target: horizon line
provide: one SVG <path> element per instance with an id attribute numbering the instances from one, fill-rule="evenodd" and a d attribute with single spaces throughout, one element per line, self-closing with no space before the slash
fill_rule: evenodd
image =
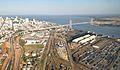
<path id="1" fill-rule="evenodd" d="M 47 16 L 52 15 L 60 15 L 58 16 L 67 15 L 65 16 L 69 15 L 73 16 L 71 15 L 76 15 L 76 16 L 80 15 L 83 16 L 81 15 L 86 16 L 94 16 L 94 15 L 98 16 L 96 15 L 101 16 L 99 15 L 104 16 L 104 15 L 107 16 L 111 15 L 112 17 L 112 15 L 115 16 L 113 15 L 120 16 L 120 14 L 0 14 L 0 16 L 16 16 L 29 15 L 27 16 L 32 15 L 38 16 L 36 15 L 40 16 L 39 15 L 43 16 L 42 15 L 44 16 L 47 15 L 45 16 L 49 15 Z"/>

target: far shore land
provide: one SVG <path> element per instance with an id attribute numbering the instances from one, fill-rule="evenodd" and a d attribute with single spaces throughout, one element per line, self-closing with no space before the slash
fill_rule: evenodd
<path id="1" fill-rule="evenodd" d="M 120 17 L 116 17 L 114 18 L 92 18 L 91 21 L 91 25 L 106 26 L 120 26 Z"/>

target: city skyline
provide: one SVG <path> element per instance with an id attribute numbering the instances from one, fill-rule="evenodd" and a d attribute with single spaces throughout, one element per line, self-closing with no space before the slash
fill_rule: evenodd
<path id="1" fill-rule="evenodd" d="M 99 15 L 104 14 L 102 15 L 107 14 L 111 14 L 113 15 L 120 14 L 120 11 L 119 6 L 120 0 L 98 0 L 100 1 L 96 0 L 73 0 L 75 1 L 71 0 L 50 0 L 52 1 L 48 0 L 21 0 L 0 0 L 1 1 L 0 4 L 0 15 L 94 15 L 98 14 Z"/>

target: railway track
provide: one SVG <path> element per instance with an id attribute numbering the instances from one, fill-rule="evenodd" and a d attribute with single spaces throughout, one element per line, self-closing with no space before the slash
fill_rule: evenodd
<path id="1" fill-rule="evenodd" d="M 61 42 L 62 40 L 63 39 L 57 39 L 57 37 L 59 37 L 60 38 L 61 36 L 57 36 L 56 32 L 51 32 L 51 34 L 47 44 L 45 48 L 44 47 L 44 51 L 40 60 L 38 64 L 39 64 L 37 68 L 37 70 L 80 70 L 80 68 L 77 64 L 72 61 L 71 54 L 70 50 L 67 44 L 68 43 L 64 41 L 64 40 L 63 38 L 64 44 L 65 46 L 64 46 L 66 49 L 68 57 L 68 60 L 66 60 L 60 57 L 57 51 L 57 49 L 56 42 L 60 40 Z M 68 47 L 65 47 L 66 45 Z"/>

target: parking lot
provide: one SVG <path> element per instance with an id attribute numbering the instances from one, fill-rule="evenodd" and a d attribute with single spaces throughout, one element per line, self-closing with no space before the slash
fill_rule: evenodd
<path id="1" fill-rule="evenodd" d="M 115 40 L 102 38 L 98 40 L 96 40 L 96 41 L 91 44 L 93 45 L 88 44 L 84 46 L 83 46 L 77 50 L 77 51 L 72 54 L 73 59 L 76 63 L 83 64 L 84 64 L 84 66 L 89 68 L 90 69 L 104 70 L 108 69 L 106 70 L 112 70 L 110 69 L 114 70 L 118 70 L 120 69 L 119 64 L 120 66 L 120 43 L 113 41 Z M 94 45 L 99 47 L 100 48 L 96 48 L 92 46 Z M 100 42 L 97 42 L 98 41 Z"/>

